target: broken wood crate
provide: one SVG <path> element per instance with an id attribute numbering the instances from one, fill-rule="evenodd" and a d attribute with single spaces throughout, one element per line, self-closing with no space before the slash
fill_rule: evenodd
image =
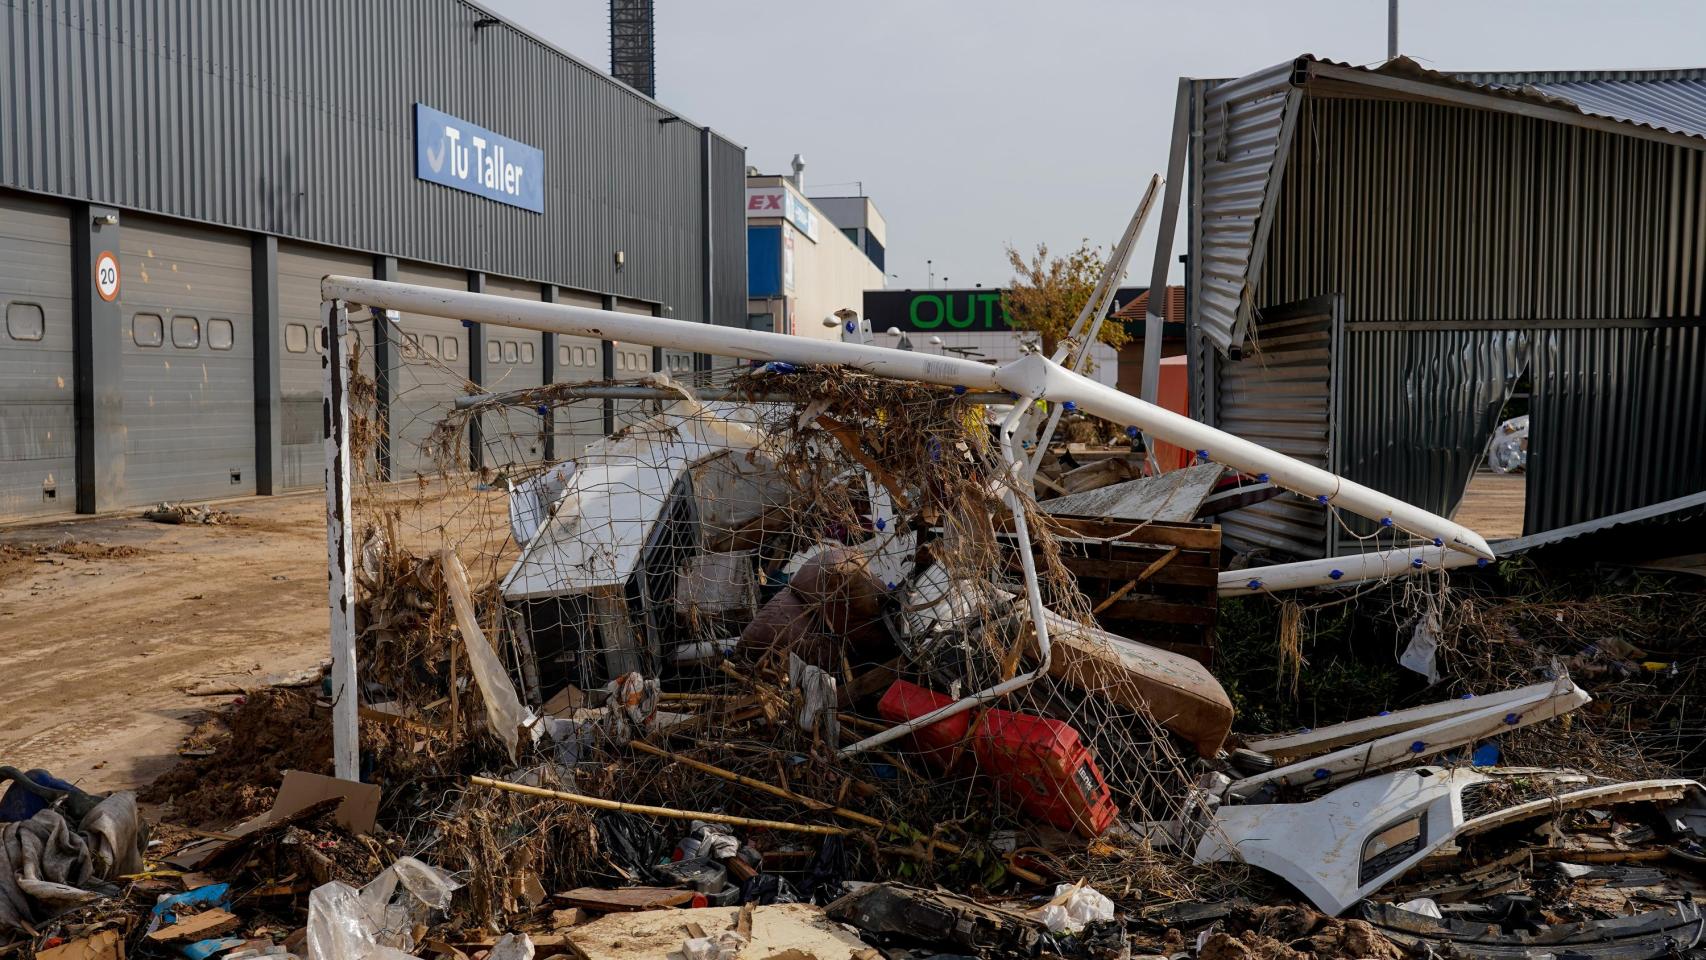
<path id="1" fill-rule="evenodd" d="M 1221 559 L 1221 528 L 1214 523 L 1152 521 L 1139 523 L 1070 516 L 1052 516 L 1063 560 L 1089 601 L 1098 624 L 1106 630 L 1143 643 L 1180 653 L 1212 667 Z"/>

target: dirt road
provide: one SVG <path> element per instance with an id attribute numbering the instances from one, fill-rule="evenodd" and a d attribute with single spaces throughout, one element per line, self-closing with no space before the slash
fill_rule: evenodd
<path id="1" fill-rule="evenodd" d="M 135 517 L 107 517 L 0 529 L 0 676 L 6 680 L 6 696 L 0 706 L 0 762 L 26 769 L 39 765 L 90 789 L 116 789 L 145 783 L 176 761 L 178 743 L 198 715 L 233 698 L 189 696 L 184 689 L 208 679 L 260 676 L 311 667 L 328 655 L 323 500 L 317 493 L 219 504 L 238 518 L 232 525 L 165 526 Z"/>

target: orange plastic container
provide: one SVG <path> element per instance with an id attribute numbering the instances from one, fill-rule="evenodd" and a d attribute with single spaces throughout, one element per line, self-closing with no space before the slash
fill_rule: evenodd
<path id="1" fill-rule="evenodd" d="M 1062 721 L 997 709 L 984 710 L 968 744 L 978 768 L 1018 802 L 1024 811 L 1061 829 L 1072 829 L 1087 837 L 1099 836 L 1114 822 L 1119 812 L 1094 760 L 1075 729 Z M 951 697 L 902 681 L 895 681 L 878 704 L 879 715 L 894 723 L 909 721 L 953 702 Z M 914 731 L 913 740 L 926 759 L 939 768 L 945 768 L 958 744 L 964 740 L 976 711 L 969 711 Z"/>

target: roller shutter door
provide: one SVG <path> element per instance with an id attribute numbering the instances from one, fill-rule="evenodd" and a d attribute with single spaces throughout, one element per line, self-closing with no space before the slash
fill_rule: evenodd
<path id="1" fill-rule="evenodd" d="M 443 468 L 466 467 L 466 444 L 459 448 L 457 461 L 442 465 L 421 449 L 437 423 L 449 413 L 456 398 L 467 393 L 470 337 L 462 321 L 403 312 L 392 331 L 399 344 L 396 363 L 397 373 L 391 396 L 390 453 L 393 479 L 439 475 Z M 466 272 L 422 265 L 401 266 L 398 277 L 401 282 L 446 289 L 467 291 Z"/>
<path id="2" fill-rule="evenodd" d="M 334 274 L 370 278 L 372 258 L 299 244 L 280 242 L 277 261 L 279 314 L 279 340 L 282 450 L 281 473 L 284 489 L 316 488 L 323 484 L 325 463 L 322 408 L 323 388 L 320 281 L 325 275 Z M 361 372 L 370 379 L 373 375 L 373 324 L 365 313 L 350 317 L 361 344 Z"/>
<path id="3" fill-rule="evenodd" d="M 121 306 L 126 462 L 120 497 L 133 504 L 235 496 L 254 493 L 253 335 L 251 318 L 250 245 L 244 236 L 133 216 L 121 226 Z"/>
<path id="4" fill-rule="evenodd" d="M 580 455 L 588 444 L 604 435 L 603 401 L 579 401 L 556 408 L 554 427 L 556 437 L 555 452 L 558 459 L 571 459 Z M 558 383 L 593 383 L 603 380 L 602 341 L 591 338 L 558 335 L 554 379 Z M 558 302 L 583 307 L 600 308 L 603 300 L 596 295 L 564 290 L 559 292 Z"/>
<path id="5" fill-rule="evenodd" d="M 72 277 L 69 211 L 62 206 L 8 194 L 0 196 L 0 329 L 0 520 L 68 513 L 75 511 L 75 436 Z"/>
<path id="6" fill-rule="evenodd" d="M 615 378 L 619 381 L 636 381 L 652 372 L 653 347 L 645 344 L 616 342 L 614 346 L 615 358 Z M 646 401 L 621 401 L 616 404 L 616 426 L 618 430 L 649 408 Z M 618 299 L 615 305 L 616 312 L 645 316 L 653 316 L 652 306 L 644 302 Z"/>
<path id="7" fill-rule="evenodd" d="M 545 360 L 540 351 L 544 334 L 531 330 L 486 323 L 484 327 L 486 351 L 482 389 L 492 393 L 533 388 L 543 385 Z M 533 407 L 509 407 L 502 414 L 487 414 L 482 417 L 485 465 L 498 468 L 505 464 L 532 464 L 542 462 L 544 454 L 542 419 Z M 485 288 L 487 294 L 537 302 L 542 291 L 538 283 L 487 278 Z"/>

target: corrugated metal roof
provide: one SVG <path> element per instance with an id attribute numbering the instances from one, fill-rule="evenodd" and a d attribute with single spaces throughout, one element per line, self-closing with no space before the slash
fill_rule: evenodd
<path id="1" fill-rule="evenodd" d="M 1706 69 L 1586 71 L 1472 72 L 1440 74 L 1406 61 L 1407 67 L 1431 76 L 1448 77 L 1480 88 L 1518 94 L 1549 105 L 1565 106 L 1583 113 L 1655 130 L 1706 139 Z"/>

